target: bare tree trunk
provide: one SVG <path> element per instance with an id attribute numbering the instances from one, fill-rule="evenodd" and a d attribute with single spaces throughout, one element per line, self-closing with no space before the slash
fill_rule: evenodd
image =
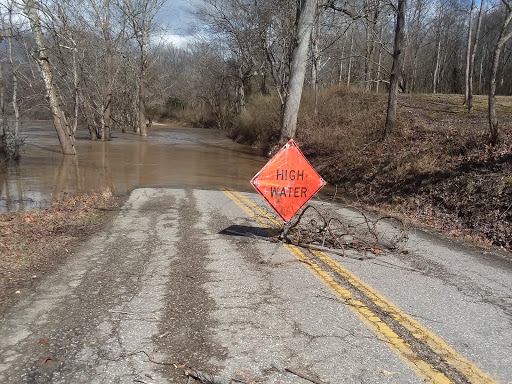
<path id="1" fill-rule="evenodd" d="M 343 45 L 340 57 L 339 66 L 339 72 L 338 83 L 338 87 L 341 87 L 342 82 L 343 68 L 343 64 L 345 48 L 345 45 Z"/>
<path id="2" fill-rule="evenodd" d="M 135 91 L 136 98 L 135 96 L 132 102 L 132 112 L 130 118 L 131 124 L 134 132 L 139 135 L 141 134 L 140 124 L 139 122 L 140 118 L 139 114 L 140 96 L 140 82 L 139 78 L 137 78 L 136 85 L 136 93 Z"/>
<path id="3" fill-rule="evenodd" d="M 12 79 L 13 84 L 12 93 L 12 104 L 15 117 L 14 124 L 14 136 L 13 134 L 14 153 L 12 153 L 12 158 L 17 161 L 20 157 L 19 149 L 21 145 L 20 132 L 21 119 L 19 103 L 18 102 L 18 71 L 16 67 L 13 59 L 12 48 L 12 29 L 10 35 L 8 38 L 8 43 L 9 59 L 12 70 Z M 10 17 L 11 20 L 11 14 Z"/>
<path id="4" fill-rule="evenodd" d="M 90 0 L 90 2 L 102 27 L 102 31 L 105 43 L 106 55 L 105 62 L 108 74 L 111 74 L 105 79 L 106 83 L 101 109 L 102 113 L 100 120 L 101 122 L 100 132 L 101 130 L 101 140 L 106 141 L 110 140 L 111 136 L 112 96 L 113 90 L 113 75 L 115 71 L 113 67 L 113 60 L 114 52 L 111 35 L 111 23 L 110 0 L 104 0 L 105 12 L 105 16 L 103 16 L 95 0 Z"/>
<path id="5" fill-rule="evenodd" d="M 320 25 L 321 9 L 317 7 L 315 14 L 315 21 L 313 26 L 311 42 L 312 60 L 312 86 L 314 93 L 314 116 L 318 115 L 318 86 L 319 82 L 318 77 L 318 67 L 320 56 L 319 50 L 320 38 Z"/>
<path id="6" fill-rule="evenodd" d="M 397 15 L 394 46 L 393 59 L 390 80 L 390 85 L 388 101 L 387 114 L 384 132 L 384 136 L 390 135 L 395 125 L 396 119 L 396 114 L 398 90 L 401 68 L 401 61 L 403 50 L 406 6 L 406 0 L 398 0 Z"/>
<path id="7" fill-rule="evenodd" d="M 238 74 L 237 97 L 237 103 L 236 101 L 237 107 L 237 114 L 241 114 L 245 112 L 246 111 L 245 94 L 245 77 L 243 71 L 242 65 L 240 64 L 238 68 Z"/>
<path id="8" fill-rule="evenodd" d="M 147 136 L 146 115 L 145 99 L 146 89 L 146 74 L 145 65 L 143 62 L 142 66 L 141 71 L 139 78 L 139 86 L 138 109 L 138 113 L 139 119 L 138 123 L 139 127 L 139 132 L 141 136 Z M 145 61 L 145 58 L 142 60 Z"/>
<path id="9" fill-rule="evenodd" d="M 483 69 L 484 57 L 482 57 L 480 61 L 479 76 L 479 78 L 478 91 L 480 95 L 482 93 L 483 81 Z"/>
<path id="10" fill-rule="evenodd" d="M 495 145 L 499 143 L 499 124 L 496 109 L 496 80 L 499 63 L 499 58 L 504 45 L 512 36 L 512 31 L 507 33 L 508 26 L 512 19 L 512 3 L 508 0 L 502 0 L 506 7 L 508 12 L 508 14 L 502 26 L 500 37 L 496 44 L 493 56 L 490 78 L 490 87 L 488 100 L 489 116 L 490 140 L 491 144 Z"/>
<path id="11" fill-rule="evenodd" d="M 35 8 L 34 0 L 23 0 L 25 8 L 26 15 L 29 19 L 37 49 L 33 56 L 38 64 L 44 84 L 45 84 L 46 94 L 50 107 L 55 127 L 63 153 L 72 155 L 76 154 L 74 143 L 74 138 L 70 129 L 67 118 L 61 107 L 61 101 L 53 81 L 53 75 L 47 52 L 47 48 L 43 36 L 41 26 L 37 12 Z"/>
<path id="12" fill-rule="evenodd" d="M 113 83 L 114 79 L 110 76 L 107 80 L 106 91 L 104 102 L 102 129 L 102 141 L 107 141 L 111 139 L 111 129 L 112 103 Z M 107 55 L 106 60 L 106 64 L 110 74 L 114 73 L 113 62 L 114 51 L 111 37 L 110 26 L 110 1 L 106 0 L 106 16 L 105 21 L 103 24 L 103 31 L 106 47 L 106 51 Z"/>
<path id="13" fill-rule="evenodd" d="M 366 21 L 366 44 L 364 60 L 364 88 L 365 92 L 369 92 L 371 87 L 371 82 L 370 84 L 371 76 L 371 65 L 373 50 L 374 43 L 370 41 L 371 37 L 369 21 Z"/>
<path id="14" fill-rule="evenodd" d="M 367 16 L 365 21 L 366 31 L 366 48 L 364 61 L 365 91 L 367 92 L 371 90 L 372 86 L 373 67 L 374 59 L 373 57 L 375 52 L 376 40 L 377 33 L 376 28 L 380 12 L 380 0 L 364 0 L 364 6 L 365 12 L 369 14 L 373 12 L 371 18 Z"/>
<path id="15" fill-rule="evenodd" d="M 122 0 L 120 4 L 120 9 L 124 14 L 130 24 L 140 50 L 140 63 L 139 74 L 137 83 L 138 89 L 138 98 L 137 111 L 138 121 L 136 125 L 136 131 L 142 136 L 147 136 L 146 113 L 146 74 L 148 62 L 148 47 L 152 24 L 156 14 L 163 5 L 164 0 Z"/>
<path id="16" fill-rule="evenodd" d="M 72 56 L 73 66 L 73 74 L 74 96 L 74 105 L 73 118 L 71 126 L 71 129 L 73 136 L 75 135 L 78 127 L 79 112 L 80 104 L 80 98 L 79 79 L 77 59 L 76 54 L 77 56 L 77 51 L 76 44 L 73 44 Z"/>
<path id="17" fill-rule="evenodd" d="M 2 121 L 2 130 L 0 134 L 0 153 L 6 156 L 7 150 L 6 139 L 8 126 L 7 125 L 7 119 L 5 107 L 5 89 L 3 79 L 3 61 L 0 60 L 0 110 Z"/>
<path id="18" fill-rule="evenodd" d="M 477 47 L 478 47 L 478 43 L 481 27 L 483 16 L 484 5 L 485 1 L 481 0 L 481 2 L 478 20 L 477 27 L 475 35 L 475 41 L 473 46 L 472 51 L 470 62 L 469 76 L 468 81 L 469 90 L 468 91 L 468 104 L 467 102 L 468 109 L 468 113 L 473 113 L 473 81 L 474 65 Z"/>
<path id="19" fill-rule="evenodd" d="M 351 34 L 351 40 L 349 52 L 349 59 L 347 71 L 347 86 L 349 89 L 351 81 L 352 59 L 354 42 L 354 36 L 355 35 Z"/>
<path id="20" fill-rule="evenodd" d="M 12 73 L 12 82 L 13 86 L 12 91 L 12 105 L 14 113 L 15 118 L 14 123 L 14 133 L 12 138 L 13 142 L 13 153 L 10 154 L 14 160 L 19 160 L 20 156 L 20 147 L 22 143 L 20 136 L 21 117 L 20 108 L 18 100 L 18 68 L 14 62 L 13 53 L 13 49 L 12 38 L 13 40 L 12 8 L 8 8 L 9 16 L 8 20 L 9 24 L 8 26 L 9 36 L 7 37 L 8 43 L 8 52 L 9 62 L 11 67 Z"/>
<path id="21" fill-rule="evenodd" d="M 383 49 L 382 48 L 383 28 L 383 24 L 381 24 L 381 26 L 379 36 L 379 45 L 377 69 L 377 74 L 376 93 L 379 93 L 379 87 L 381 79 L 381 71 L 382 57 L 382 53 Z"/>
<path id="22" fill-rule="evenodd" d="M 471 66 L 470 63 L 471 59 L 472 43 L 472 33 L 473 17 L 475 5 L 475 0 L 472 0 L 469 17 L 468 35 L 467 40 L 466 60 L 465 77 L 465 94 L 463 104 L 467 103 L 469 99 L 469 82 Z"/>
<path id="23" fill-rule="evenodd" d="M 441 44 L 441 36 L 439 36 L 439 38 L 437 46 L 436 56 L 435 67 L 433 75 L 433 93 L 436 94 L 439 75 L 440 65 Z"/>
<path id="24" fill-rule="evenodd" d="M 283 143 L 294 137 L 296 132 L 298 115 L 306 71 L 308 50 L 317 4 L 317 0 L 300 0 L 297 10 L 297 18 L 296 39 L 293 50 L 290 68 L 290 75 L 288 87 L 288 94 L 284 106 L 281 128 L 281 136 L 280 141 Z"/>
<path id="25" fill-rule="evenodd" d="M 87 126 L 90 134 L 90 138 L 93 142 L 94 141 L 98 140 L 98 131 L 95 123 L 93 119 L 93 112 L 89 100 L 87 100 L 83 94 L 84 93 L 79 93 L 80 100 L 83 108 L 83 114 L 86 120 Z"/>

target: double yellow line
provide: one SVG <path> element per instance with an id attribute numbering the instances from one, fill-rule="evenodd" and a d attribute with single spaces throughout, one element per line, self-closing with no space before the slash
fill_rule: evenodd
<path id="1" fill-rule="evenodd" d="M 494 379 L 458 353 L 435 334 L 424 327 L 380 294 L 326 254 L 318 251 L 308 251 L 309 256 L 301 249 L 295 246 L 286 244 L 285 246 L 297 260 L 303 262 L 316 277 L 320 280 L 341 300 L 346 303 L 352 312 L 357 316 L 404 361 L 408 364 L 415 373 L 426 382 L 443 384 L 448 383 L 469 382 L 475 384 L 484 384 L 497 383 Z M 238 192 L 231 190 L 222 190 L 225 194 L 260 225 L 264 228 L 281 228 L 282 224 L 272 216 Z M 319 264 L 326 266 L 322 268 Z M 420 352 L 425 350 L 429 352 Z"/>

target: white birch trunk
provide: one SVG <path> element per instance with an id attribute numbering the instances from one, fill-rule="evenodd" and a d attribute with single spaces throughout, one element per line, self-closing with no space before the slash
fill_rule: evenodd
<path id="1" fill-rule="evenodd" d="M 351 36 L 351 40 L 349 52 L 349 58 L 347 72 L 347 88 L 349 88 L 351 83 L 351 76 L 352 64 L 352 60 L 354 41 L 354 35 L 352 34 Z"/>
<path id="2" fill-rule="evenodd" d="M 23 0 L 26 15 L 29 19 L 37 50 L 33 56 L 39 67 L 42 79 L 44 83 L 46 91 L 46 97 L 48 101 L 53 118 L 54 124 L 63 153 L 72 155 L 76 154 L 74 143 L 74 138 L 70 129 L 67 118 L 61 107 L 61 101 L 53 81 L 53 75 L 47 52 L 47 48 L 43 36 L 41 26 L 37 12 L 35 8 L 34 0 Z"/>
<path id="3" fill-rule="evenodd" d="M 294 46 L 290 68 L 290 75 L 288 87 L 288 93 L 285 101 L 282 120 L 281 131 L 281 142 L 285 143 L 290 139 L 294 137 L 297 127 L 297 122 L 305 76 L 306 71 L 308 50 L 316 11 L 316 0 L 301 0 L 298 12 L 298 21 L 296 33 L 296 41 Z"/>
<path id="4" fill-rule="evenodd" d="M 439 40 L 438 40 L 436 56 L 435 67 L 433 77 L 433 93 L 436 94 L 440 67 L 440 63 L 441 45 L 441 38 L 439 35 Z"/>

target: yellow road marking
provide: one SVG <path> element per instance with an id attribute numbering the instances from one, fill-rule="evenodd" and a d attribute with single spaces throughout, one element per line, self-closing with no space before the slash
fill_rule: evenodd
<path id="1" fill-rule="evenodd" d="M 465 377 L 473 384 L 496 383 L 496 381 L 458 353 L 435 334 L 424 327 L 352 273 L 321 251 L 310 251 L 317 257 L 348 282 L 367 297 L 376 305 L 391 315 L 397 323 L 409 330 L 417 339 L 422 341 L 426 344 L 438 355 Z M 335 282 L 332 277 L 302 251 L 293 245 L 285 245 L 295 258 L 304 263 L 313 274 L 321 280 L 336 296 L 349 305 L 348 306 L 381 340 L 385 341 L 390 348 L 409 365 L 418 376 L 431 383 L 442 384 L 453 382 L 447 377 L 416 355 L 407 343 L 396 334 L 384 321 L 362 302 L 353 298 L 349 291 Z M 255 204 L 237 192 L 233 191 L 223 190 L 224 193 L 262 226 L 268 229 L 270 220 L 275 226 L 277 221 Z M 255 214 L 254 210 L 260 212 L 268 221 L 260 216 Z"/>
<path id="2" fill-rule="evenodd" d="M 263 218 L 260 216 L 255 214 L 253 210 L 242 202 L 238 197 L 234 195 L 234 193 L 238 193 L 234 191 L 224 189 L 220 189 L 234 202 L 245 212 L 251 217 L 260 225 L 264 228 L 269 228 L 271 227 L 268 222 Z"/>
<path id="3" fill-rule="evenodd" d="M 231 193 L 244 202 L 245 202 L 262 214 L 262 215 L 279 228 L 283 227 L 281 222 L 277 220 L 260 207 L 239 193 L 235 191 L 230 191 Z"/>
<path id="4" fill-rule="evenodd" d="M 431 366 L 420 358 L 416 354 L 405 341 L 401 338 L 365 304 L 358 300 L 353 298 L 349 291 L 342 287 L 333 280 L 331 276 L 317 265 L 313 260 L 308 257 L 299 249 L 292 245 L 286 245 L 286 247 L 297 259 L 301 261 L 339 298 L 347 304 L 349 309 L 358 316 L 360 320 L 372 330 L 378 338 L 385 342 L 388 346 L 392 350 L 408 364 L 419 377 L 431 383 L 442 384 L 453 383 L 446 376 Z"/>
<path id="5" fill-rule="evenodd" d="M 387 299 L 361 280 L 355 275 L 324 253 L 319 251 L 312 251 L 313 254 L 323 261 L 333 270 L 341 276 L 353 286 L 363 293 L 374 303 L 388 313 L 400 324 L 409 330 L 418 339 L 422 341 L 430 347 L 434 352 L 445 360 L 449 364 L 469 379 L 473 384 L 480 383 L 494 383 L 494 379 L 481 370 L 472 363 L 457 352 L 439 337 L 416 321 Z"/>

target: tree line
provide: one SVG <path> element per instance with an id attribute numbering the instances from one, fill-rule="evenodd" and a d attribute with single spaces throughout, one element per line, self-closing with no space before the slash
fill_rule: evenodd
<path id="1" fill-rule="evenodd" d="M 4 0 L 0 7 L 1 36 L 0 53 L 0 112 L 2 116 L 1 149 L 17 158 L 21 144 L 20 127 L 24 118 L 52 118 L 64 153 L 75 154 L 74 142 L 78 127 L 86 126 L 91 140 L 110 140 L 112 130 L 130 130 L 146 136 L 152 108 L 159 106 L 193 111 L 219 128 L 225 128 L 235 116 L 243 114 L 253 95 L 275 95 L 281 103 L 281 142 L 294 136 L 303 87 L 310 88 L 316 96 L 324 87 L 353 87 L 365 92 L 388 92 L 389 98 L 385 134 L 389 134 L 394 127 L 398 93 L 461 93 L 470 114 L 473 107 L 473 94 L 487 94 L 489 98 L 489 131 L 491 143 L 499 142 L 499 126 L 495 95 L 512 95 L 512 53 L 511 36 L 512 2 L 507 0 L 395 0 L 198 0 L 194 2 L 194 17 L 197 21 L 197 36 L 181 47 L 161 42 L 157 37 L 165 34 L 164 21 L 157 17 L 164 4 L 164 0 Z"/>

